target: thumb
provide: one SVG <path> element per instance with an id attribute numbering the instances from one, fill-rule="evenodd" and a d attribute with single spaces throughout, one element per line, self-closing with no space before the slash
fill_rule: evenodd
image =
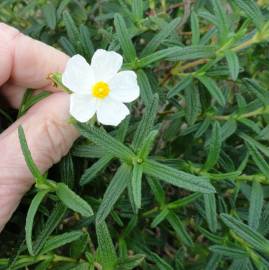
<path id="1" fill-rule="evenodd" d="M 25 192 L 29 190 L 33 183 L 33 178 L 25 162 L 21 149 L 18 136 L 18 126 L 21 125 L 24 129 L 28 145 L 35 162 L 42 173 L 46 172 L 51 166 L 59 161 L 67 153 L 74 141 L 78 137 L 78 133 L 73 126 L 68 123 L 69 113 L 69 95 L 62 93 L 55 93 L 34 106 L 22 117 L 0 135 L 0 147 L 1 151 L 0 160 L 0 169 L 1 173 L 0 178 L 0 232 L 18 205 Z"/>

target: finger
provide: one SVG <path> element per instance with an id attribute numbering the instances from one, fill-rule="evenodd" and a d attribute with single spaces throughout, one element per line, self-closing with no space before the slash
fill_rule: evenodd
<path id="1" fill-rule="evenodd" d="M 60 160 L 62 156 L 66 155 L 72 144 L 79 134 L 74 127 L 68 123 L 69 111 L 69 95 L 62 93 L 55 93 L 49 97 L 34 106 L 28 111 L 26 115 L 21 118 L 0 135 L 0 147 L 1 151 L 0 160 L 0 231 L 15 210 L 24 193 L 30 188 L 33 183 L 33 178 L 29 170 L 26 165 L 20 146 L 17 129 L 19 125 L 23 126 L 28 144 L 34 160 L 41 172 L 43 173 Z"/>
<path id="2" fill-rule="evenodd" d="M 47 79 L 48 74 L 54 72 L 62 72 L 68 59 L 68 56 L 52 47 L 22 34 L 18 30 L 3 23 L 0 23 L 0 41 L 1 39 L 0 48 L 0 85 L 2 85 L 8 81 L 12 85 L 24 88 L 28 88 L 41 89 L 45 88 L 51 91 L 57 91 Z"/>

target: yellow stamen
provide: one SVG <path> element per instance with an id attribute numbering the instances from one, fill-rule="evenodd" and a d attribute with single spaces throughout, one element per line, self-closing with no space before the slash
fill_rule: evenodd
<path id="1" fill-rule="evenodd" d="M 102 99 L 109 95 L 110 90 L 109 85 L 106 83 L 102 81 L 97 82 L 94 86 L 93 84 L 92 91 L 92 95 L 96 97 Z"/>

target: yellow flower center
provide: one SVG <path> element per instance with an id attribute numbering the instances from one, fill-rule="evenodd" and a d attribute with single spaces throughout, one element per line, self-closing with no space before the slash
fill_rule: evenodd
<path id="1" fill-rule="evenodd" d="M 109 85 L 106 83 L 102 81 L 97 82 L 94 86 L 93 84 L 92 91 L 92 95 L 96 97 L 102 99 L 109 95 L 110 90 Z"/>

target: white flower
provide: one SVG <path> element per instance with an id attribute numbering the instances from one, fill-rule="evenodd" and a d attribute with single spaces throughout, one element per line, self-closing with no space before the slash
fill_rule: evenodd
<path id="1" fill-rule="evenodd" d="M 87 122 L 96 113 L 98 121 L 103 124 L 116 126 L 129 114 L 129 110 L 125 104 L 133 101 L 138 98 L 140 92 L 135 72 L 131 71 L 119 71 L 122 65 L 123 59 L 121 55 L 115 52 L 98 49 L 94 54 L 91 61 L 91 65 L 89 65 L 83 57 L 79 55 L 74 56 L 68 60 L 66 68 L 62 76 L 62 84 L 72 91 L 70 105 L 70 114 L 76 119 L 81 122 Z"/>

